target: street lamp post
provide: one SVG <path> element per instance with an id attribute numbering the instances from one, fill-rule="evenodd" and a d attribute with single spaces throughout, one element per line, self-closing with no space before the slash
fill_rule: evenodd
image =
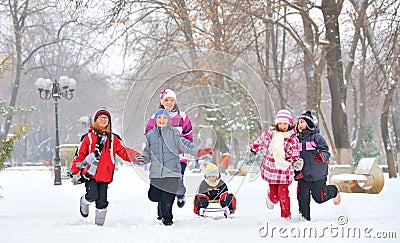
<path id="1" fill-rule="evenodd" d="M 40 98 L 44 100 L 48 100 L 52 97 L 54 99 L 55 109 L 55 147 L 54 168 L 54 172 L 55 176 L 54 185 L 62 185 L 61 178 L 61 168 L 59 151 L 60 151 L 59 137 L 58 118 L 58 101 L 62 96 L 68 100 L 73 99 L 73 91 L 75 90 L 76 82 L 75 80 L 66 76 L 61 76 L 58 83 L 56 79 L 53 83 L 50 79 L 38 78 L 35 83 L 36 88 L 38 89 Z"/>

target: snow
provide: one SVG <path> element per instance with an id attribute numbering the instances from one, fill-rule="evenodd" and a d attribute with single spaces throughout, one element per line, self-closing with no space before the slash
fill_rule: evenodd
<path id="1" fill-rule="evenodd" d="M 374 164 L 377 160 L 377 158 L 362 158 L 359 162 L 355 172 L 357 174 L 369 174 Z"/>
<path id="2" fill-rule="evenodd" d="M 367 177 L 363 175 L 355 174 L 344 173 L 342 174 L 335 175 L 331 177 L 331 181 L 336 182 L 340 182 L 357 181 L 364 182 L 368 181 L 368 179 Z"/>
<path id="3" fill-rule="evenodd" d="M 143 173 L 139 173 L 130 165 L 119 168 L 114 175 L 114 181 L 110 184 L 108 194 L 109 205 L 105 226 L 94 226 L 94 205 L 91 205 L 89 218 L 81 218 L 79 211 L 79 197 L 85 193 L 84 185 L 73 185 L 67 180 L 63 180 L 63 185 L 53 186 L 54 178 L 50 170 L 45 167 L 21 167 L 17 170 L 10 168 L 0 172 L 0 242 L 39 242 L 43 243 L 54 242 L 60 243 L 65 242 L 147 242 L 270 242 L 322 242 L 382 242 L 375 236 L 392 238 L 382 240 L 386 242 L 398 242 L 400 230 L 400 218 L 398 214 L 400 202 L 399 191 L 399 179 L 390 179 L 385 173 L 385 186 L 380 194 L 356 194 L 342 193 L 342 204 L 334 207 L 332 200 L 322 204 L 311 203 L 311 221 L 301 221 L 297 213 L 296 181 L 290 187 L 292 220 L 280 219 L 279 205 L 272 210 L 266 209 L 265 200 L 267 185 L 260 177 L 238 176 L 231 178 L 224 176 L 231 192 L 237 195 L 237 212 L 230 218 L 215 219 L 197 217 L 192 211 L 192 196 L 188 194 L 186 206 L 180 209 L 174 204 L 174 226 L 163 226 L 156 218 L 156 205 L 147 199 L 148 182 L 143 177 Z M 200 183 L 201 174 L 196 176 L 188 172 L 191 177 L 188 183 Z"/>

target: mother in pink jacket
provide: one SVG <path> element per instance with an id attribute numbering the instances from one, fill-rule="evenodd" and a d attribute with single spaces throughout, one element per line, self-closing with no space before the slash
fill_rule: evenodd
<path id="1" fill-rule="evenodd" d="M 303 161 L 300 157 L 299 148 L 299 141 L 296 135 L 296 131 L 293 125 L 293 120 L 291 114 L 288 110 L 283 109 L 278 112 L 275 118 L 275 125 L 268 127 L 251 145 L 250 151 L 255 154 L 261 150 L 265 150 L 263 161 L 261 167 L 261 175 L 263 179 L 269 183 L 269 188 L 267 198 L 267 208 L 272 209 L 279 201 L 281 209 L 281 217 L 289 219 L 291 217 L 290 206 L 290 200 L 288 188 L 294 178 L 294 169 L 299 170 L 302 168 Z"/>

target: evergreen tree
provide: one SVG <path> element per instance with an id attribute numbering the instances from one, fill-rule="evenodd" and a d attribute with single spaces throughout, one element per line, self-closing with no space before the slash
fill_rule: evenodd
<path id="1" fill-rule="evenodd" d="M 374 138 L 374 132 L 370 123 L 367 123 L 365 127 L 365 133 L 364 138 L 362 142 L 362 144 L 356 153 L 354 157 L 354 165 L 356 168 L 358 164 L 361 159 L 367 157 L 379 157 L 380 153 L 379 146 L 375 143 Z"/>

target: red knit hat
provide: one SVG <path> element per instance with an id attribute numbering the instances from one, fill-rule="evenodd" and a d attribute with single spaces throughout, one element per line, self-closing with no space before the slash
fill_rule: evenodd
<path id="1" fill-rule="evenodd" d="M 111 122 L 111 117 L 110 113 L 106 110 L 105 109 L 101 109 L 97 111 L 94 116 L 94 120 L 95 122 L 100 115 L 106 115 L 109 119 L 110 124 Z"/>

